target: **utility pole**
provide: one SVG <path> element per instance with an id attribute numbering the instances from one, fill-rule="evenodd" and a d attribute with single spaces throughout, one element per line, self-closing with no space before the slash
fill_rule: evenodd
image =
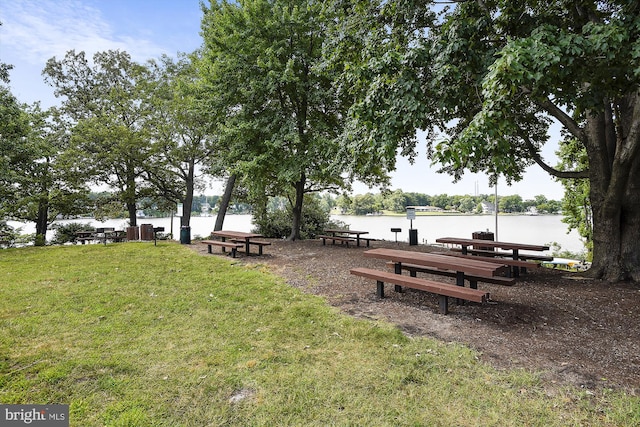
<path id="1" fill-rule="evenodd" d="M 497 189 L 498 185 L 497 184 L 498 180 L 496 177 L 496 182 L 494 187 L 495 195 L 495 235 L 494 237 L 495 241 L 498 241 L 498 193 Z"/>

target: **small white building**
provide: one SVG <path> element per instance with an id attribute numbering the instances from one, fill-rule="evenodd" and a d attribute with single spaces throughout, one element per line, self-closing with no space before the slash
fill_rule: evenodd
<path id="1" fill-rule="evenodd" d="M 482 209 L 483 214 L 494 214 L 495 212 L 495 205 L 492 203 L 485 201 L 480 202 Z"/>

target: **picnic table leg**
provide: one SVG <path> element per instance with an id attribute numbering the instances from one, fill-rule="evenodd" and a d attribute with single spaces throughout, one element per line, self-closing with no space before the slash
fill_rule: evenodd
<path id="1" fill-rule="evenodd" d="M 443 295 L 439 295 L 439 309 L 441 314 L 445 314 L 445 316 L 448 312 L 448 297 Z"/>
<path id="2" fill-rule="evenodd" d="M 395 274 L 402 274 L 402 265 L 400 262 L 396 262 L 395 265 L 394 270 Z M 402 287 L 399 285 L 395 285 L 394 287 L 394 291 L 396 292 L 400 292 L 402 291 Z"/>
<path id="3" fill-rule="evenodd" d="M 226 241 L 226 237 L 222 236 L 221 237 L 221 241 L 224 242 Z M 226 248 L 224 246 L 220 247 L 222 248 L 222 252 L 224 253 L 226 252 Z"/>
<path id="4" fill-rule="evenodd" d="M 249 238 L 248 238 L 244 241 L 246 242 L 245 245 L 245 249 L 246 255 L 249 255 L 250 253 L 250 247 Z"/>
<path id="5" fill-rule="evenodd" d="M 465 280 L 464 276 L 464 272 L 460 271 L 456 271 L 456 285 L 459 286 L 464 287 L 464 280 Z M 459 305 L 464 305 L 464 300 L 457 298 L 456 300 L 456 304 Z"/>
<path id="6" fill-rule="evenodd" d="M 516 247 L 516 249 L 513 249 L 513 258 L 514 260 L 518 260 L 519 258 L 519 251 Z M 513 274 L 515 278 L 519 277 L 519 267 L 515 266 L 513 266 Z"/>
<path id="7" fill-rule="evenodd" d="M 358 234 L 356 235 L 357 247 L 360 247 L 360 235 Z"/>
<path id="8" fill-rule="evenodd" d="M 380 298 L 384 298 L 384 282 L 380 281 L 377 281 L 377 296 Z"/>
<path id="9" fill-rule="evenodd" d="M 467 250 L 467 246 L 465 245 L 461 245 L 462 247 L 462 252 L 460 252 L 464 255 L 467 255 L 468 251 Z"/>

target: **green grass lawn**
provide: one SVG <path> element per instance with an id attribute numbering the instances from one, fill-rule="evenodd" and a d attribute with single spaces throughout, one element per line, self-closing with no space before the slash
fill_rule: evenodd
<path id="1" fill-rule="evenodd" d="M 286 426 L 405 426 L 497 426 L 640 425 L 640 398 L 611 391 L 591 393 L 584 390 L 548 388 L 533 374 L 521 371 L 501 372 L 478 361 L 478 354 L 462 346 L 406 337 L 389 323 L 353 319 L 336 311 L 320 298 L 301 293 L 259 267 L 247 268 L 219 255 L 202 256 L 173 242 L 51 247 L 0 250 L 0 403 L 44 404 L 69 403 L 71 426 Z"/>

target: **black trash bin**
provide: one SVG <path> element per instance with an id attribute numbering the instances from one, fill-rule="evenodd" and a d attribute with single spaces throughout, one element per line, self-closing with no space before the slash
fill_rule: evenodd
<path id="1" fill-rule="evenodd" d="M 409 244 L 412 245 L 418 245 L 418 230 L 416 229 L 409 229 Z"/>
<path id="2" fill-rule="evenodd" d="M 183 244 L 191 244 L 191 235 L 190 226 L 182 226 L 180 232 L 180 243 Z"/>

